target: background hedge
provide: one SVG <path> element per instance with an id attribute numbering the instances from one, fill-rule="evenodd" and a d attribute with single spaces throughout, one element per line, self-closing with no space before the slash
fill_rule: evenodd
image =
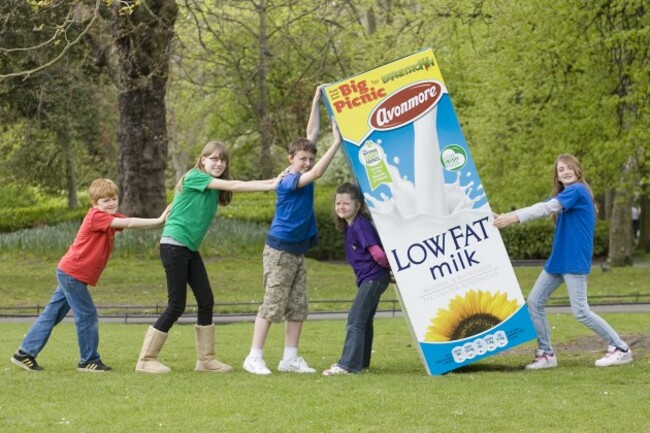
<path id="1" fill-rule="evenodd" d="M 52 225 L 67 221 L 80 223 L 88 208 L 67 209 L 64 205 L 64 200 L 41 199 L 30 195 L 27 199 L 14 199 L 9 201 L 28 206 L 6 207 L 0 210 L 0 232 L 10 232 L 28 228 Z M 550 253 L 554 228 L 550 220 L 542 219 L 523 225 L 514 225 L 500 231 L 511 260 L 535 260 L 546 259 Z M 319 232 L 319 246 L 311 250 L 307 256 L 321 260 L 345 260 L 342 234 L 336 230 L 333 222 L 332 207 L 335 186 L 317 185 L 316 192 L 315 209 Z M 224 219 L 258 223 L 268 226 L 272 220 L 275 202 L 275 195 L 271 193 L 246 193 L 234 195 L 232 203 L 228 206 L 219 208 L 219 216 Z M 594 257 L 603 257 L 607 255 L 608 243 L 608 221 L 597 221 L 594 248 Z M 21 195 L 24 191 L 11 191 L 12 196 Z M 11 192 L 5 189 L 3 193 Z M 219 228 L 214 231 L 219 234 Z"/>

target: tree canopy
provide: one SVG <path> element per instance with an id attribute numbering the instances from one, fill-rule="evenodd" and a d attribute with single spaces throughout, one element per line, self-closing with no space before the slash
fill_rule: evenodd
<path id="1" fill-rule="evenodd" d="M 205 141 L 216 138 L 229 144 L 233 172 L 240 178 L 270 177 L 286 163 L 286 145 L 294 136 L 303 136 L 314 86 L 366 70 L 428 46 L 433 47 L 493 209 L 502 210 L 528 205 L 549 196 L 553 161 L 561 153 L 573 153 L 582 161 L 599 204 L 601 218 L 611 219 L 610 260 L 623 263 L 629 257 L 630 205 L 640 201 L 647 218 L 650 85 L 650 14 L 644 0 L 583 0 L 561 3 L 549 0 L 510 2 L 502 0 L 438 0 L 424 3 L 413 0 L 306 1 L 294 0 L 144 0 L 134 1 L 8 0 L 1 5 L 3 18 L 0 28 L 0 109 L 3 118 L 0 139 L 3 181 L 70 189 L 98 174 L 118 175 L 132 212 L 156 214 L 164 204 L 164 190 L 192 165 Z M 51 173 L 65 172 L 72 183 L 53 176 L 42 178 L 36 164 L 24 164 L 27 154 L 47 159 Z M 650 235 L 645 236 L 646 248 L 650 250 Z"/>

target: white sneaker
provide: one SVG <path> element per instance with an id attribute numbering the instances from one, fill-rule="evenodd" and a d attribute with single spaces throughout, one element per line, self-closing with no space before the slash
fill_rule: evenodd
<path id="1" fill-rule="evenodd" d="M 548 354 L 538 349 L 535 354 L 535 357 L 532 363 L 525 366 L 525 369 L 530 370 L 553 368 L 557 367 L 557 357 L 553 354 Z"/>
<path id="2" fill-rule="evenodd" d="M 633 361 L 632 353 L 630 349 L 626 352 L 624 352 L 618 348 L 614 346 L 608 346 L 608 350 L 606 354 L 595 362 L 595 367 L 606 367 L 618 365 L 623 365 L 629 363 Z"/>
<path id="3" fill-rule="evenodd" d="M 308 373 L 315 373 L 316 370 L 308 366 L 305 360 L 301 357 L 297 357 L 291 360 L 281 360 L 278 366 L 278 371 L 283 372 Z"/>
<path id="4" fill-rule="evenodd" d="M 257 357 L 247 356 L 243 364 L 243 368 L 250 373 L 260 375 L 269 375 L 272 373 L 267 367 L 265 362 L 262 357 Z"/>
<path id="5" fill-rule="evenodd" d="M 343 374 L 347 374 L 351 373 L 341 367 L 337 364 L 333 364 L 329 369 L 325 370 L 321 373 L 325 376 L 338 375 Z"/>

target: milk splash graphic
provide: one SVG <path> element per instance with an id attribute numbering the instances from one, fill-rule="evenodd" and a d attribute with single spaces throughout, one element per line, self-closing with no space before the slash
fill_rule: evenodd
<path id="1" fill-rule="evenodd" d="M 436 121 L 437 106 L 428 113 L 414 122 L 414 182 L 410 181 L 400 174 L 399 167 L 400 159 L 396 155 L 391 162 L 383 152 L 383 162 L 387 167 L 393 182 L 387 184 L 391 196 L 382 193 L 379 199 L 367 193 L 363 194 L 370 206 L 373 219 L 382 236 L 383 243 L 397 250 L 405 250 L 414 240 L 425 239 L 432 235 L 432 230 L 449 227 L 470 225 L 490 212 L 490 210 L 474 207 L 486 197 L 480 184 L 477 188 L 473 180 L 463 185 L 461 171 L 455 172 L 455 180 L 449 184 L 445 182 L 437 134 L 432 126 Z M 400 284 L 400 291 L 404 292 L 402 296 L 410 294 L 415 300 L 409 308 L 413 331 L 420 340 L 428 328 L 430 318 L 436 310 L 436 300 L 445 300 L 450 295 L 456 293 L 449 289 L 449 283 L 445 281 L 433 281 L 422 288 L 422 281 L 431 281 L 430 268 L 424 266 L 407 270 L 409 274 L 406 284 Z M 399 265 L 392 263 L 393 272 L 399 269 Z M 404 226 L 409 228 L 408 237 L 404 233 Z M 485 224 L 487 230 L 493 231 L 492 227 Z M 492 239 L 487 239 L 485 243 L 492 243 Z M 408 280 L 418 281 L 410 285 Z M 381 146 L 381 140 L 377 140 L 377 144 Z M 486 269 L 492 269 L 489 264 Z M 487 267 L 482 265 L 483 271 Z"/>
<path id="2" fill-rule="evenodd" d="M 374 221 L 386 228 L 389 234 L 395 231 L 408 220 L 421 217 L 435 225 L 440 225 L 442 221 L 451 217 L 458 221 L 462 213 L 473 210 L 476 203 L 480 202 L 486 195 L 478 194 L 473 198 L 469 198 L 474 192 L 474 182 L 470 181 L 467 185 L 461 186 L 461 172 L 456 172 L 456 181 L 450 184 L 445 183 L 442 166 L 440 162 L 440 152 L 437 136 L 431 126 L 435 119 L 437 111 L 435 107 L 426 115 L 414 122 L 414 165 L 415 184 L 400 175 L 398 167 L 400 157 L 395 157 L 393 166 L 387 159 L 386 153 L 383 157 L 393 181 L 388 186 L 392 196 L 381 194 L 381 201 L 366 192 L 365 197 L 372 204 Z M 377 144 L 381 145 L 381 139 Z M 444 184 L 444 188 L 438 187 Z M 483 188 L 479 186 L 477 191 Z"/>

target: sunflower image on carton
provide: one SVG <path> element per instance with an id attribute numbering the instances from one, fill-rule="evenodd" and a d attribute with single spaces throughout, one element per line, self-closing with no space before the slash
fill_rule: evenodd
<path id="1" fill-rule="evenodd" d="M 344 153 L 362 191 L 388 257 L 396 282 L 398 296 L 428 374 L 437 376 L 536 338 L 525 302 L 499 232 L 492 224 L 492 212 L 468 147 L 465 141 L 439 68 L 431 50 L 427 49 L 374 69 L 329 85 L 324 89 L 326 105 L 342 133 Z"/>

